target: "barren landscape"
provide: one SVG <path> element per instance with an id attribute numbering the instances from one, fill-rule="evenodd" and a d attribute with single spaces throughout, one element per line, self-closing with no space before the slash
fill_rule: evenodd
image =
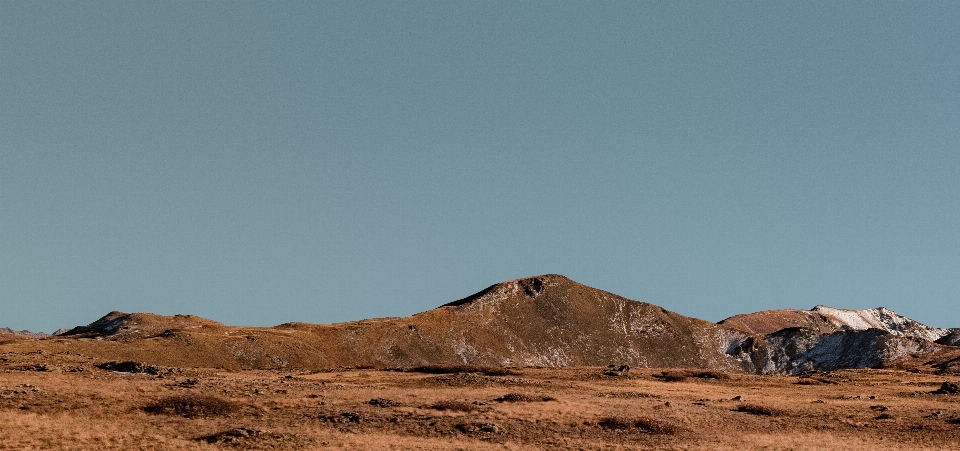
<path id="1" fill-rule="evenodd" d="M 960 405 L 957 330 L 930 328 L 886 309 L 844 310 L 821 306 L 808 310 L 780 310 L 741 315 L 716 323 L 685 317 L 650 304 L 633 301 L 552 274 L 499 283 L 467 298 L 406 318 L 388 318 L 329 325 L 290 323 L 270 328 L 228 326 L 195 316 L 111 313 L 92 323 L 50 336 L 2 330 L 0 346 L 0 449 L 605 449 L 956 449 L 960 443 Z"/>
<path id="2" fill-rule="evenodd" d="M 426 368 L 415 371 L 343 369 L 322 372 L 164 368 L 148 367 L 143 374 L 98 369 L 94 360 L 82 355 L 6 353 L 0 380 L 0 443 L 4 449 L 285 449 L 537 449 L 955 449 L 960 440 L 960 395 L 941 390 L 943 376 L 896 370 L 846 370 L 797 376 L 763 376 L 679 370 L 632 370 L 622 375 L 604 375 L 606 368 L 533 369 Z M 42 366 L 60 365 L 65 371 L 42 371 Z"/>

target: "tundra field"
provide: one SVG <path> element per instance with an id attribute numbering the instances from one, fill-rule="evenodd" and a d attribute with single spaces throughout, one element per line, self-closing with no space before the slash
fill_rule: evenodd
<path id="1" fill-rule="evenodd" d="M 792 376 L 767 376 L 684 369 L 663 370 L 586 367 L 559 369 L 529 368 L 509 369 L 456 366 L 436 366 L 401 370 L 343 369 L 324 371 L 228 370 L 150 366 L 128 362 L 108 362 L 78 354 L 10 351 L 9 344 L 0 346 L 0 449 L 45 449 L 83 450 L 252 449 L 277 450 L 318 449 L 550 449 L 569 450 L 684 449 L 861 449 L 878 450 L 957 449 L 960 445 L 960 395 L 944 376 L 907 369 L 867 369 L 812 373 Z"/>
<path id="2" fill-rule="evenodd" d="M 498 283 L 468 297 L 404 318 L 377 318 L 337 324 L 286 323 L 272 327 L 231 326 L 191 315 L 111 312 L 92 323 L 49 335 L 0 329 L 0 449 L 32 450 L 369 449 L 479 450 L 498 449 L 603 450 L 649 449 L 886 450 L 960 450 L 960 329 L 933 328 L 884 308 L 845 310 L 820 305 L 810 310 L 772 310 L 738 315 L 714 324 L 577 283 L 561 275 L 544 275 Z"/>

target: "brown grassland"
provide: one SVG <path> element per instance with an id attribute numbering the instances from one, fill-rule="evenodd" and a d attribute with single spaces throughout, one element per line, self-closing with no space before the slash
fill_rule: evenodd
<path id="1" fill-rule="evenodd" d="M 99 368 L 105 362 L 79 354 L 21 353 L 0 344 L 0 449 L 131 450 L 294 449 L 544 449 L 569 450 L 684 449 L 838 449 L 903 450 L 960 448 L 960 394 L 933 394 L 950 376 L 891 369 L 838 371 L 797 376 L 762 376 L 704 371 L 635 369 L 621 374 L 602 368 L 546 368 L 492 369 L 465 367 L 432 367 L 406 370 L 348 369 L 313 371 L 224 370 L 201 368 L 131 367 L 124 372 Z"/>

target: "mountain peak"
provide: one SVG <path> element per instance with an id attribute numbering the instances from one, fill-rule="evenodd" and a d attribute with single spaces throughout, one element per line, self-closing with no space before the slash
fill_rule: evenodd
<path id="1" fill-rule="evenodd" d="M 576 282 L 564 276 L 557 274 L 547 274 L 510 280 L 492 285 L 481 291 L 467 297 L 443 305 L 440 307 L 453 307 L 471 304 L 475 302 L 494 301 L 522 293 L 527 297 L 534 298 L 538 296 L 546 289 L 563 285 L 581 285 Z"/>

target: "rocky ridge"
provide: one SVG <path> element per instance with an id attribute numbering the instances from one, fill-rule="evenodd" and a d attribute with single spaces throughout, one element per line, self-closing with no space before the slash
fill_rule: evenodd
<path id="1" fill-rule="evenodd" d="M 2 327 L 4 328 L 0 328 L 0 340 L 10 340 L 33 339 L 48 337 L 49 335 L 41 332 L 37 333 L 31 332 L 26 330 L 16 331 L 6 327 Z"/>

